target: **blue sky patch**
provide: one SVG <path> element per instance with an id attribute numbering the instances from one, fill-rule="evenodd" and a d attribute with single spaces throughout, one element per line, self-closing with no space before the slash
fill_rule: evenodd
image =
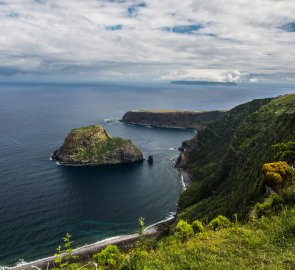
<path id="1" fill-rule="evenodd" d="M 105 29 L 109 31 L 111 31 L 122 30 L 123 26 L 124 25 L 114 25 L 110 26 L 106 26 Z"/>
<path id="2" fill-rule="evenodd" d="M 198 31 L 200 29 L 204 26 L 195 24 L 196 25 L 182 25 L 170 27 L 164 27 L 163 30 L 167 32 L 179 33 L 184 34 L 193 34 L 194 31 Z"/>
<path id="3" fill-rule="evenodd" d="M 132 17 L 135 17 L 137 15 L 139 8 L 143 8 L 147 6 L 146 5 L 144 2 L 134 5 L 133 5 L 129 7 L 128 8 L 128 15 Z"/>
<path id="4" fill-rule="evenodd" d="M 19 13 L 14 11 L 11 11 L 5 15 L 8 17 L 11 18 L 17 18 L 21 15 Z"/>
<path id="5" fill-rule="evenodd" d="M 291 23 L 286 24 L 281 27 L 281 29 L 282 29 L 288 32 L 295 32 L 295 22 L 291 22 Z"/>

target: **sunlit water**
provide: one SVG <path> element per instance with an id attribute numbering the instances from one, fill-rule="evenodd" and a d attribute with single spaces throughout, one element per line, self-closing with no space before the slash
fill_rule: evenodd
<path id="1" fill-rule="evenodd" d="M 11 265 L 22 259 L 28 261 L 53 254 L 63 235 L 67 232 L 72 233 L 75 247 L 97 241 L 107 237 L 129 233 L 136 230 L 138 217 L 144 217 L 148 225 L 160 221 L 175 211 L 178 198 L 182 189 L 179 173 L 174 169 L 171 159 L 179 154 L 173 148 L 179 147 L 182 141 L 193 137 L 194 131 L 166 129 L 153 129 L 131 126 L 118 122 L 108 125 L 104 120 L 110 118 L 120 119 L 127 110 L 136 109 L 182 109 L 186 110 L 209 109 L 227 109 L 254 98 L 265 97 L 294 92 L 292 86 L 258 85 L 245 85 L 233 87 L 183 86 L 166 84 L 132 85 L 89 84 L 72 85 L 58 84 L 22 84 L 14 85 L 2 84 L 0 88 L 0 265 Z M 49 160 L 51 153 L 63 143 L 64 138 L 71 128 L 92 124 L 98 124 L 104 126 L 113 135 L 131 139 L 143 152 L 145 157 L 151 154 L 155 157 L 153 166 L 147 163 L 110 167 L 62 167 Z"/>

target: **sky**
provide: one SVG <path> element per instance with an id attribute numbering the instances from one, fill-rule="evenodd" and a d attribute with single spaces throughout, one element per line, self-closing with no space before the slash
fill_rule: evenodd
<path id="1" fill-rule="evenodd" d="M 34 80 L 41 81 L 55 80 L 86 81 L 115 80 L 167 80 L 190 80 L 230 82 L 295 82 L 295 0 L 289 0 L 165 0 L 0 0 L 0 81 Z"/>

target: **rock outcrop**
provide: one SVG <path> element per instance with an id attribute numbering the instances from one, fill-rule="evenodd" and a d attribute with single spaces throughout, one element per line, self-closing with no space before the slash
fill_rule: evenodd
<path id="1" fill-rule="evenodd" d="M 208 124 L 217 119 L 225 112 L 219 111 L 175 111 L 153 110 L 136 110 L 134 111 L 129 111 L 122 117 L 122 122 L 130 124 L 142 125 L 146 126 L 166 128 L 181 128 L 190 129 L 203 130 Z"/>
<path id="2" fill-rule="evenodd" d="M 68 165 L 109 165 L 138 162 L 143 161 L 143 153 L 129 140 L 125 140 L 118 137 L 113 137 L 106 132 L 101 126 L 96 125 L 90 126 L 72 129 L 66 138 L 63 145 L 53 153 L 52 158 L 56 160 L 61 164 Z"/>

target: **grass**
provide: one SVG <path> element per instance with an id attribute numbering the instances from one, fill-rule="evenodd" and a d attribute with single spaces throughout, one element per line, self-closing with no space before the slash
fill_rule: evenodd
<path id="1" fill-rule="evenodd" d="M 295 269 L 295 208 L 284 209 L 280 214 L 269 217 L 263 217 L 245 224 L 232 224 L 231 227 L 222 229 L 215 231 L 206 226 L 204 231 L 190 236 L 184 243 L 176 234 L 163 238 L 151 246 L 147 244 L 132 249 L 125 253 L 120 253 L 116 250 L 115 256 L 104 251 L 104 257 L 113 259 L 109 263 L 103 260 L 103 267 L 97 269 L 139 269 L 152 270 L 156 269 L 160 270 L 181 269 L 206 269 L 211 270 L 226 269 L 230 270 L 253 269 L 266 269 L 270 270 L 287 269 Z M 91 261 L 89 261 L 89 265 L 80 269 L 94 269 L 93 265 L 90 265 Z"/>
<path id="2" fill-rule="evenodd" d="M 82 160 L 97 162 L 101 161 L 103 157 L 107 152 L 115 150 L 123 146 L 127 141 L 121 138 L 117 137 L 114 137 L 110 139 L 105 141 L 101 144 L 97 144 L 90 148 L 89 147 L 85 148 L 80 148 L 72 157 L 73 160 L 77 160 L 78 161 Z"/>
<path id="3" fill-rule="evenodd" d="M 279 216 L 267 218 L 263 218 L 246 225 L 239 225 L 226 229 L 215 231 L 207 229 L 204 233 L 198 234 L 192 237 L 186 242 L 181 244 L 174 235 L 158 243 L 157 248 L 148 252 L 148 256 L 138 261 L 136 269 L 294 269 L 295 265 L 295 209 L 282 212 Z"/>

